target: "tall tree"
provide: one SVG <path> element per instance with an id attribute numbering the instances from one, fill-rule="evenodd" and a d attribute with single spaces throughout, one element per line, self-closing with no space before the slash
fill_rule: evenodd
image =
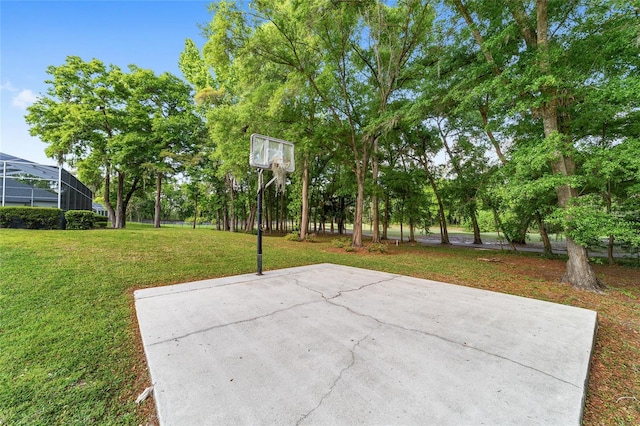
<path id="1" fill-rule="evenodd" d="M 87 62 L 76 56 L 69 56 L 64 65 L 48 67 L 47 72 L 53 79 L 45 81 L 50 85 L 46 93 L 28 109 L 26 120 L 33 136 L 38 136 L 49 145 L 46 150 L 47 155 L 58 160 L 82 167 L 83 163 L 101 169 L 104 185 L 104 201 L 113 225 L 117 227 L 122 227 L 121 216 L 117 214 L 110 199 L 112 174 L 116 171 L 119 181 L 118 188 L 124 188 L 124 177 L 117 171 L 112 159 L 114 142 L 124 131 L 127 125 L 128 117 L 124 110 L 129 91 L 124 79 L 124 74 L 118 67 L 105 65 L 97 59 Z"/>
<path id="2" fill-rule="evenodd" d="M 196 112 L 191 89 L 184 81 L 168 73 L 157 76 L 150 70 L 137 70 L 135 74 L 137 78 L 134 91 L 135 97 L 139 106 L 144 109 L 144 113 L 150 122 L 142 129 L 145 133 L 140 136 L 147 141 L 146 150 L 146 161 L 142 166 L 155 174 L 156 183 L 154 217 L 154 227 L 160 227 L 162 183 L 164 177 L 174 175 L 181 171 L 192 159 L 199 148 L 205 142 L 206 132 L 203 120 Z"/>
<path id="3" fill-rule="evenodd" d="M 371 85 L 374 90 L 364 132 L 365 144 L 372 147 L 372 177 L 374 188 L 372 195 L 373 217 L 373 242 L 380 242 L 377 186 L 379 162 L 378 140 L 385 130 L 394 125 L 397 120 L 395 114 L 387 115 L 389 105 L 395 93 L 406 88 L 412 71 L 423 58 L 435 15 L 435 11 L 429 3 L 421 0 L 405 0 L 392 7 L 378 1 L 374 2 L 362 12 L 365 24 L 364 33 L 369 35 L 359 44 L 352 44 L 369 75 Z"/>
<path id="4" fill-rule="evenodd" d="M 81 172 L 91 176 L 102 175 L 104 199 L 113 227 L 125 228 L 127 206 L 134 194 L 142 188 L 142 183 L 151 169 L 160 170 L 168 164 L 169 152 L 178 153 L 178 140 L 182 143 L 186 129 L 190 129 L 197 121 L 195 115 L 185 122 L 179 123 L 175 121 L 181 108 L 187 108 L 189 103 L 188 88 L 177 78 L 168 74 L 157 77 L 150 71 L 131 66 L 127 74 L 115 66 L 107 67 L 96 59 L 86 63 L 78 57 L 70 56 L 64 65 L 49 67 L 48 72 L 54 78 L 47 81 L 50 85 L 46 95 L 29 108 L 29 113 L 26 118 L 31 127 L 31 133 L 39 136 L 51 145 L 47 149 L 48 154 L 76 165 Z M 111 181 L 114 176 L 116 180 L 115 191 Z"/>
<path id="5" fill-rule="evenodd" d="M 547 149 L 546 156 L 554 173 L 560 178 L 556 190 L 559 207 L 567 209 L 578 196 L 575 177 L 581 173 L 576 166 L 576 146 L 582 135 L 577 134 L 575 123 L 587 118 L 583 104 L 589 105 L 591 100 L 582 89 L 586 86 L 606 87 L 611 80 L 601 77 L 607 74 L 608 55 L 619 51 L 627 61 L 632 43 L 620 44 L 620 34 L 628 34 L 628 28 L 638 27 L 631 22 L 634 16 L 632 7 L 611 1 L 604 5 L 595 2 L 583 4 L 550 0 L 512 1 L 503 5 L 483 0 L 452 0 L 452 5 L 478 47 L 478 57 L 482 59 L 493 76 L 493 86 L 498 92 L 503 105 L 524 115 L 525 119 L 537 124 L 541 142 Z M 585 248 L 568 237 L 567 246 L 569 258 L 563 280 L 578 288 L 601 290 L 601 285 L 589 263 Z M 617 62 L 614 74 L 619 78 L 635 69 L 633 62 Z M 512 115 L 506 119 L 513 123 L 523 123 L 523 117 Z M 618 114 L 630 110 L 626 107 L 618 110 Z"/>
<path id="6" fill-rule="evenodd" d="M 402 138 L 405 143 L 401 151 L 402 152 L 420 165 L 435 197 L 438 209 L 438 220 L 442 244 L 450 244 L 448 233 L 447 216 L 445 210 L 441 188 L 439 186 L 439 181 L 444 171 L 442 166 L 436 164 L 435 157 L 443 149 L 443 141 L 435 128 L 429 127 L 423 122 L 405 129 L 402 134 Z"/>

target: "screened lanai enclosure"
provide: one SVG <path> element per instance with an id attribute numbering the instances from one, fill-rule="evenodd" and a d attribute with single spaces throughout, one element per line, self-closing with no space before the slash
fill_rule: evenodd
<path id="1" fill-rule="evenodd" d="M 59 208 L 65 211 L 70 210 L 92 210 L 92 192 L 74 176 L 62 167 L 39 164 L 6 154 L 0 152 L 0 171 L 1 205 L 17 207 L 22 206 Z"/>

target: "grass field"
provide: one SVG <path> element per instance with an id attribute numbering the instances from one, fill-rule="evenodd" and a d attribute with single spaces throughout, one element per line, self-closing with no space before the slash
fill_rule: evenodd
<path id="1" fill-rule="evenodd" d="M 219 232 L 209 229 L 167 228 L 155 229 L 146 225 L 130 224 L 126 230 L 62 231 L 0 230 L 0 425 L 43 424 L 112 424 L 135 425 L 154 422 L 153 400 L 148 400 L 138 407 L 133 401 L 150 384 L 136 322 L 133 294 L 135 289 L 252 272 L 256 269 L 255 235 Z M 316 243 L 299 243 L 267 235 L 264 240 L 264 270 L 328 262 L 432 279 L 592 309 L 599 312 L 599 327 L 585 410 L 585 425 L 640 424 L 640 268 L 596 266 L 597 273 L 610 287 L 605 295 L 580 292 L 557 282 L 564 269 L 564 261 L 504 252 L 489 252 L 447 247 L 426 247 L 413 244 L 389 245 L 385 254 L 363 251 L 349 252 L 335 247 L 329 238 L 319 237 Z"/>

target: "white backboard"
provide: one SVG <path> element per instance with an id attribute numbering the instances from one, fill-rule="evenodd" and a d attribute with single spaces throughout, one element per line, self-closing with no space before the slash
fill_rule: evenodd
<path id="1" fill-rule="evenodd" d="M 290 142 L 258 134 L 251 134 L 250 166 L 266 169 L 270 169 L 273 162 L 277 161 L 285 168 L 287 172 L 291 172 L 295 171 L 294 151 L 294 144 Z"/>

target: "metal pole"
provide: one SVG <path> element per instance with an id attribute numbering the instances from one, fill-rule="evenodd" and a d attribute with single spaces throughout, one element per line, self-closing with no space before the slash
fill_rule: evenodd
<path id="1" fill-rule="evenodd" d="M 58 167 L 58 209 L 62 209 L 61 203 L 62 201 L 62 167 L 60 164 Z M 67 207 L 69 207 L 68 204 Z"/>
<path id="2" fill-rule="evenodd" d="M 3 177 L 2 196 L 2 206 L 5 206 L 5 201 L 6 189 L 5 191 L 6 185 L 6 173 L 7 163 L 5 160 L 3 163 Z"/>
<path id="3" fill-rule="evenodd" d="M 263 184 L 263 170 L 259 168 L 258 177 L 258 183 L 257 206 L 257 220 L 258 224 L 257 233 L 257 275 L 263 275 L 262 272 L 262 206 Z"/>

